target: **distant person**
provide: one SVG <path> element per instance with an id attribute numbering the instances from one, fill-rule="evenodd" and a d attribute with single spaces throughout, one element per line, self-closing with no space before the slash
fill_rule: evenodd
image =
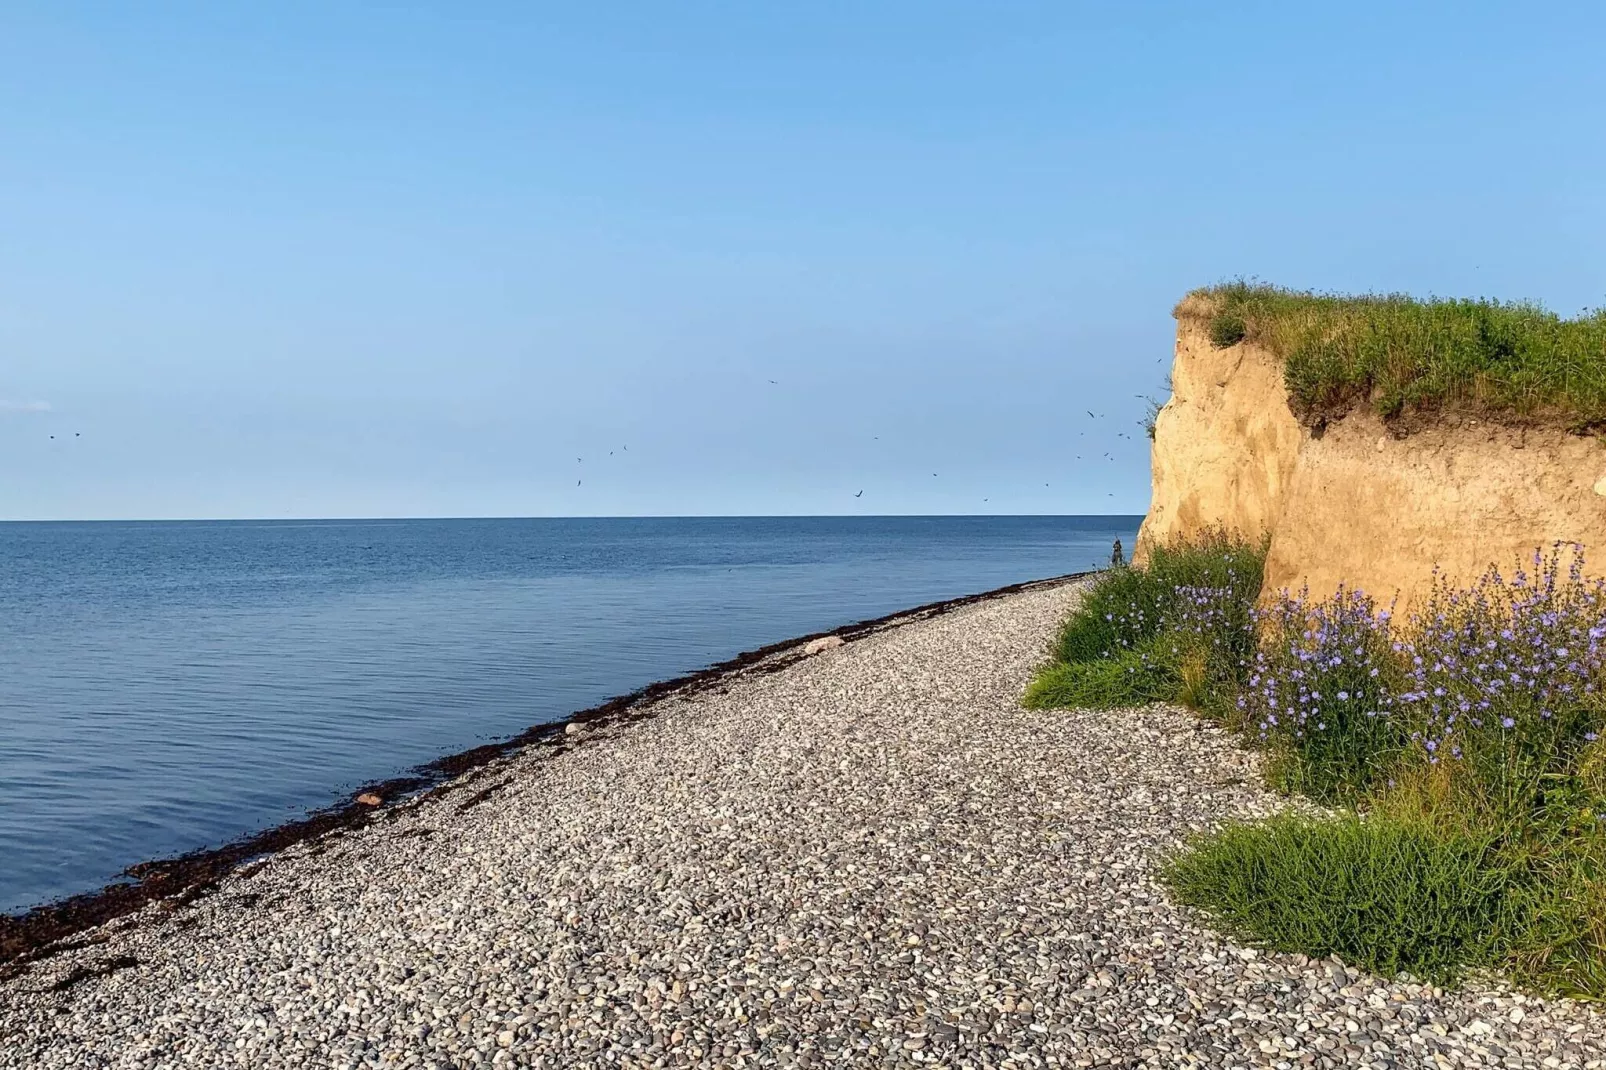
<path id="1" fill-rule="evenodd" d="M 1125 563 L 1121 541 L 1118 538 L 1114 540 L 1110 562 L 1110 566 L 1114 568 L 1124 567 Z"/>

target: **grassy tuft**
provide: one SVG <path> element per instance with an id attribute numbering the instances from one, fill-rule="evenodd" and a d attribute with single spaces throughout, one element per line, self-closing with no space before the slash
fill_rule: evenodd
<path id="1" fill-rule="evenodd" d="M 1417 299 L 1402 295 L 1341 296 L 1292 291 L 1265 285 L 1238 282 L 1195 291 L 1179 307 L 1179 314 L 1207 314 L 1210 339 L 1220 347 L 1248 337 L 1285 361 L 1286 382 L 1296 414 L 1308 419 L 1339 415 L 1369 402 L 1386 418 L 1452 408 L 1502 418 L 1553 420 L 1580 428 L 1606 423 L 1606 310 L 1564 319 L 1535 304 L 1463 299 Z"/>
<path id="2" fill-rule="evenodd" d="M 1177 665 L 1151 642 L 1135 650 L 1126 650 L 1112 656 L 1052 665 L 1039 674 L 1028 687 L 1022 702 L 1029 708 L 1063 708 L 1104 709 L 1145 705 L 1153 702 L 1173 700 L 1179 695 L 1180 681 Z"/>
<path id="3" fill-rule="evenodd" d="M 1179 901 L 1203 911 L 1234 936 L 1271 950 L 1340 957 L 1386 977 L 1403 972 L 1441 984 L 1452 984 L 1464 968 L 1496 965 L 1505 955 L 1510 932 L 1512 873 L 1499 863 L 1488 837 L 1450 837 L 1383 817 L 1321 819 L 1297 815 L 1283 815 L 1260 823 L 1231 825 L 1211 836 L 1198 838 L 1167 864 L 1162 876 Z"/>

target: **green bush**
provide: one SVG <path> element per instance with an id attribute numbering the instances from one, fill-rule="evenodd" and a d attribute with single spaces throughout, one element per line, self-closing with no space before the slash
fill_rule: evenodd
<path id="1" fill-rule="evenodd" d="M 1268 778 L 1280 790 L 1305 794 L 1325 803 L 1350 802 L 1386 778 L 1406 747 L 1406 735 L 1394 718 L 1403 677 L 1388 614 L 1376 612 L 1373 601 L 1361 592 L 1342 588 L 1330 599 L 1312 602 L 1304 592 L 1294 597 L 1285 592 L 1259 615 L 1259 646 L 1236 704 L 1243 714 L 1242 723 L 1269 749 Z"/>
<path id="2" fill-rule="evenodd" d="M 1230 934 L 1267 949 L 1326 957 L 1334 954 L 1388 978 L 1402 971 L 1441 984 L 1451 984 L 1465 967 L 1497 965 L 1508 952 L 1512 932 L 1512 873 L 1488 838 L 1446 836 L 1409 823 L 1350 815 L 1327 819 L 1285 814 L 1259 823 L 1230 825 L 1217 833 L 1195 839 L 1166 865 L 1161 876 L 1180 902 L 1204 912 Z"/>
<path id="3" fill-rule="evenodd" d="M 1172 622 L 1188 589 L 1223 590 L 1236 606 L 1235 618 L 1246 628 L 1250 609 L 1260 589 L 1266 546 L 1251 545 L 1220 530 L 1205 532 L 1191 539 L 1153 547 L 1145 567 L 1114 568 L 1100 575 L 1085 593 L 1080 604 L 1063 627 L 1053 649 L 1057 662 L 1074 663 L 1107 656 L 1120 649 L 1131 649 L 1156 636 Z"/>
<path id="4" fill-rule="evenodd" d="M 1228 310 L 1219 313 L 1211 318 L 1209 326 L 1209 335 L 1211 343 L 1218 348 L 1224 348 L 1234 345 L 1243 340 L 1247 331 L 1247 326 L 1242 316 L 1236 312 Z"/>

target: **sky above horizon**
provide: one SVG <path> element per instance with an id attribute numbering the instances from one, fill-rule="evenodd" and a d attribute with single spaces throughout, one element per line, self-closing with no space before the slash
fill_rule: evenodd
<path id="1" fill-rule="evenodd" d="M 855 4 L 357 5 L 4 5 L 0 16 L 0 519 L 910 513 L 1143 513 L 1149 492 L 1144 395 L 1161 396 L 1173 335 L 1170 307 L 1188 288 L 1243 276 L 1299 288 L 1530 299 L 1567 315 L 1606 303 L 1605 6 L 1586 4 L 1114 5 L 912 2 Z"/>

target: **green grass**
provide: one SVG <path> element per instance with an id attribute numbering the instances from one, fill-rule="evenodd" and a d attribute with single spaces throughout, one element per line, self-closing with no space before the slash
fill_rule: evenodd
<path id="1" fill-rule="evenodd" d="M 1259 593 L 1266 551 L 1217 530 L 1171 545 L 1154 546 L 1145 567 L 1114 568 L 1101 575 L 1084 595 L 1080 605 L 1063 626 L 1052 650 L 1057 662 L 1068 663 L 1087 661 L 1131 648 L 1159 634 L 1178 602 L 1178 588 L 1230 588 L 1246 609 Z"/>
<path id="2" fill-rule="evenodd" d="M 1179 694 L 1181 682 L 1176 663 L 1152 642 L 1143 643 L 1138 649 L 1083 661 L 1055 663 L 1040 673 L 1028 687 L 1022 702 L 1029 708 L 1069 708 L 1102 709 L 1145 705 L 1153 702 L 1174 700 Z"/>
<path id="3" fill-rule="evenodd" d="M 1263 822 L 1230 825 L 1213 835 L 1198 838 L 1164 867 L 1162 878 L 1180 902 L 1203 911 L 1230 935 L 1267 949 L 1325 957 L 1333 954 L 1388 978 L 1403 971 L 1441 985 L 1452 984 L 1467 967 L 1493 967 L 1509 957 L 1513 935 L 1514 876 L 1486 837 L 1446 835 L 1379 816 L 1365 820 L 1352 814 L 1330 819 L 1286 814 Z"/>
<path id="4" fill-rule="evenodd" d="M 1251 652 L 1254 632 L 1249 617 L 1262 580 L 1265 546 L 1248 544 L 1221 531 L 1211 531 L 1174 544 L 1152 547 L 1146 566 L 1111 568 L 1095 580 L 1052 644 L 1051 659 L 1030 685 L 1022 701 L 1030 708 L 1111 708 L 1177 700 L 1217 716 L 1225 713 L 1240 669 Z M 1219 591 L 1214 602 L 1222 627 L 1191 627 L 1189 592 Z"/>
<path id="5" fill-rule="evenodd" d="M 1283 360 L 1290 399 L 1297 415 L 1308 420 L 1337 416 L 1369 403 L 1385 418 L 1450 410 L 1523 421 L 1548 420 L 1585 430 L 1606 423 L 1606 310 L 1564 319 L 1535 304 L 1463 299 L 1417 299 L 1402 295 L 1343 296 L 1308 293 L 1240 282 L 1197 290 L 1178 306 L 1179 316 L 1207 316 L 1212 343 L 1222 347 L 1246 339 L 1261 344 Z"/>

